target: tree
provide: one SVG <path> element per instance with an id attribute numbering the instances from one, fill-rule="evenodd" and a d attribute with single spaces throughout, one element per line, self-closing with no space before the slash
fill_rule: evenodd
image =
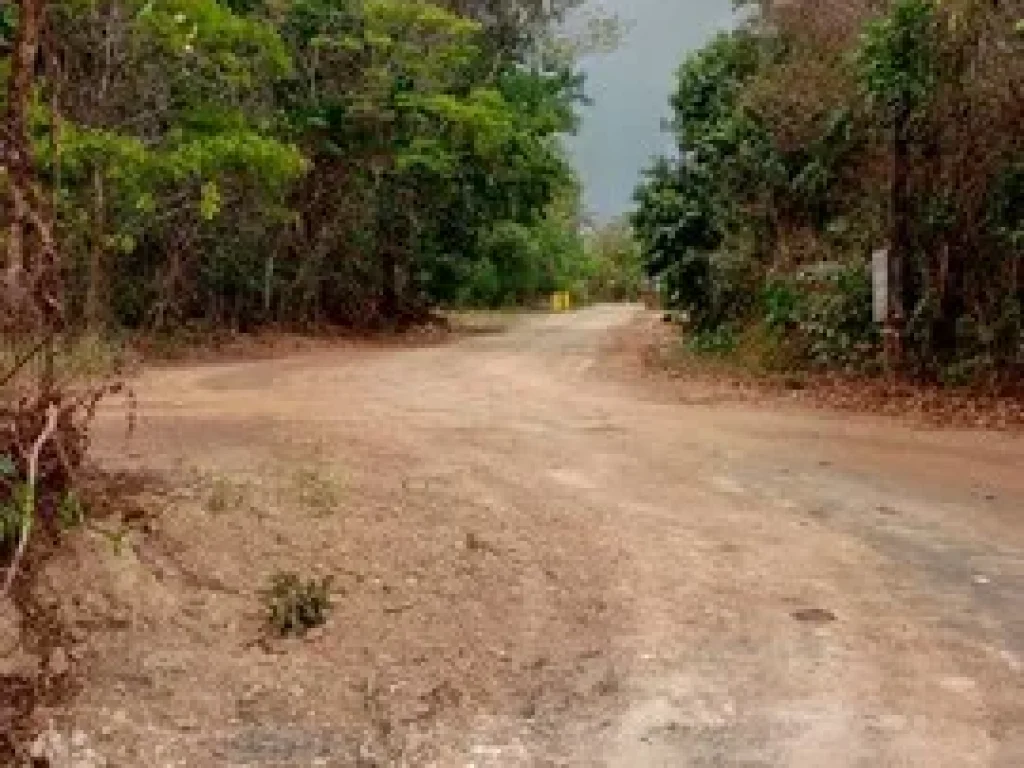
<path id="1" fill-rule="evenodd" d="M 266 207 L 303 168 L 298 152 L 272 135 L 267 120 L 271 112 L 265 89 L 254 85 L 283 75 L 290 63 L 276 31 L 266 23 L 237 16 L 213 0 L 184 0 L 156 5 L 138 0 L 69 0 L 53 7 L 55 58 L 62 64 L 52 83 L 64 123 L 57 156 L 49 158 L 60 173 L 62 218 L 69 254 L 85 263 L 86 282 L 81 310 L 90 326 L 103 325 L 109 308 L 121 319 L 146 320 L 161 325 L 188 312 L 182 303 L 195 273 L 205 267 L 198 257 L 204 229 L 241 194 L 257 193 Z M 131 282 L 131 287 L 116 280 L 121 274 Z"/>
<path id="2" fill-rule="evenodd" d="M 887 264 L 888 276 L 887 310 L 885 323 L 886 357 L 890 368 L 895 369 L 902 359 L 902 338 L 904 322 L 903 271 L 910 252 L 911 202 L 910 175 L 912 123 L 916 113 L 933 94 L 937 78 L 934 45 L 935 5 L 929 0 L 898 0 L 890 14 L 870 23 L 865 31 L 859 54 L 863 80 L 869 96 L 878 103 L 886 120 L 892 127 L 892 162 L 890 204 L 891 237 Z"/>
<path id="3" fill-rule="evenodd" d="M 507 60 L 494 65 L 483 26 L 429 4 L 390 2 L 367 3 L 356 15 L 338 13 L 334 7 L 310 2 L 295 6 L 284 31 L 298 66 L 290 84 L 292 125 L 314 164 L 294 205 L 304 218 L 293 247 L 296 252 L 316 253 L 321 267 L 302 273 L 305 281 L 328 269 L 333 277 L 303 292 L 336 316 L 359 314 L 364 322 L 416 319 L 435 300 L 451 300 L 461 293 L 458 283 L 478 271 L 470 262 L 486 257 L 491 229 L 505 222 L 528 226 L 540 221 L 557 188 L 569 180 L 568 167 L 557 148 L 557 134 L 572 127 L 577 81 L 562 74 L 527 70 Z M 358 280 L 370 301 L 356 303 L 351 289 Z"/>
<path id="4" fill-rule="evenodd" d="M 24 0 L 17 5 L 16 27 L 12 38 L 5 113 L 0 135 L 0 159 L 4 172 L 7 227 L 3 282 L 3 328 L 16 334 L 33 333 L 50 336 L 64 321 L 63 298 L 60 283 L 58 248 L 50 206 L 42 189 L 31 132 L 31 113 L 40 45 L 43 33 L 45 4 L 42 0 Z"/>
<path id="5" fill-rule="evenodd" d="M 193 322 L 247 328 L 266 322 L 384 325 L 422 320 L 432 305 L 455 295 L 472 262 L 485 258 L 495 231 L 521 225 L 533 239 L 553 236 L 551 204 L 575 183 L 557 137 L 573 128 L 582 85 L 570 57 L 539 56 L 548 23 L 573 4 L 436 4 L 390 0 L 170 0 L 55 0 L 49 4 L 43 75 L 31 106 L 31 131 L 41 171 L 54 190 L 55 236 L 64 252 L 68 317 L 99 334 L 109 325 L 172 328 Z M 565 218 L 559 223 L 570 236 L 575 223 Z"/>

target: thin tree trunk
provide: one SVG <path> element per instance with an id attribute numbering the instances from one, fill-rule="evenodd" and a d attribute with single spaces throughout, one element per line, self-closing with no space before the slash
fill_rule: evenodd
<path id="1" fill-rule="evenodd" d="M 392 322 L 396 320 L 398 316 L 397 261 L 392 245 L 388 244 L 383 249 L 382 256 L 382 311 L 387 321 Z"/>
<path id="2" fill-rule="evenodd" d="M 93 215 L 88 272 L 88 279 L 85 309 L 85 320 L 90 331 L 97 331 L 102 324 L 103 317 L 102 306 L 102 296 L 104 280 L 105 197 L 105 187 L 102 174 L 98 167 L 93 172 Z"/>
<path id="3" fill-rule="evenodd" d="M 272 291 L 274 275 L 274 255 L 272 251 L 266 259 L 265 266 L 263 293 L 263 303 L 264 321 L 269 322 L 272 318 Z"/>
<path id="4" fill-rule="evenodd" d="M 891 372 L 896 372 L 903 364 L 903 335 L 905 322 L 903 280 L 905 264 L 910 252 L 909 203 L 910 144 L 909 137 L 910 108 L 905 101 L 899 105 L 895 114 L 892 162 L 891 203 L 891 220 L 892 234 L 888 265 L 888 288 L 887 315 L 885 325 L 885 348 L 887 364 Z"/>

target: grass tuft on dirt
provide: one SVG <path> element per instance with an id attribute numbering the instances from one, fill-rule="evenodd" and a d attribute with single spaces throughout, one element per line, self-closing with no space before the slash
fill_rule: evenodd
<path id="1" fill-rule="evenodd" d="M 263 594 L 269 628 L 279 636 L 300 635 L 304 634 L 309 630 L 323 625 L 332 606 L 331 601 L 332 580 L 330 576 L 319 579 L 311 578 L 304 579 L 294 573 L 276 573 L 271 577 L 270 586 Z"/>

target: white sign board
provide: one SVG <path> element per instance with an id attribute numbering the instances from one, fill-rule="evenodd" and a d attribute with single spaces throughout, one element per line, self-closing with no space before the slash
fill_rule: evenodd
<path id="1" fill-rule="evenodd" d="M 888 313 L 888 269 L 889 251 L 886 247 L 872 252 L 872 286 L 873 308 L 873 320 L 878 323 L 884 322 Z"/>

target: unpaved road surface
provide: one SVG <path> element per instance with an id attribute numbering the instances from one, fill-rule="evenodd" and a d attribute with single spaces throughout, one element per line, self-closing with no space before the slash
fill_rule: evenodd
<path id="1" fill-rule="evenodd" d="M 695 392 L 669 397 L 620 370 L 606 344 L 643 314 L 633 306 L 601 306 L 566 315 L 521 317 L 508 330 L 429 347 L 352 347 L 283 359 L 151 371 L 137 383 L 143 422 L 127 460 L 112 415 L 100 425 L 100 451 L 108 463 L 159 477 L 164 489 L 140 497 L 150 516 L 131 525 L 120 548 L 97 536 L 82 535 L 76 552 L 48 567 L 52 586 L 80 595 L 66 617 L 82 643 L 70 656 L 87 681 L 84 691 L 54 725 L 97 761 L 113 765 L 219 765 L 1024 766 L 1024 445 L 1018 436 L 919 430 L 867 418 L 725 402 Z M 304 639 L 263 638 L 259 591 L 273 572 L 333 575 L 336 594 L 329 624 Z"/>

